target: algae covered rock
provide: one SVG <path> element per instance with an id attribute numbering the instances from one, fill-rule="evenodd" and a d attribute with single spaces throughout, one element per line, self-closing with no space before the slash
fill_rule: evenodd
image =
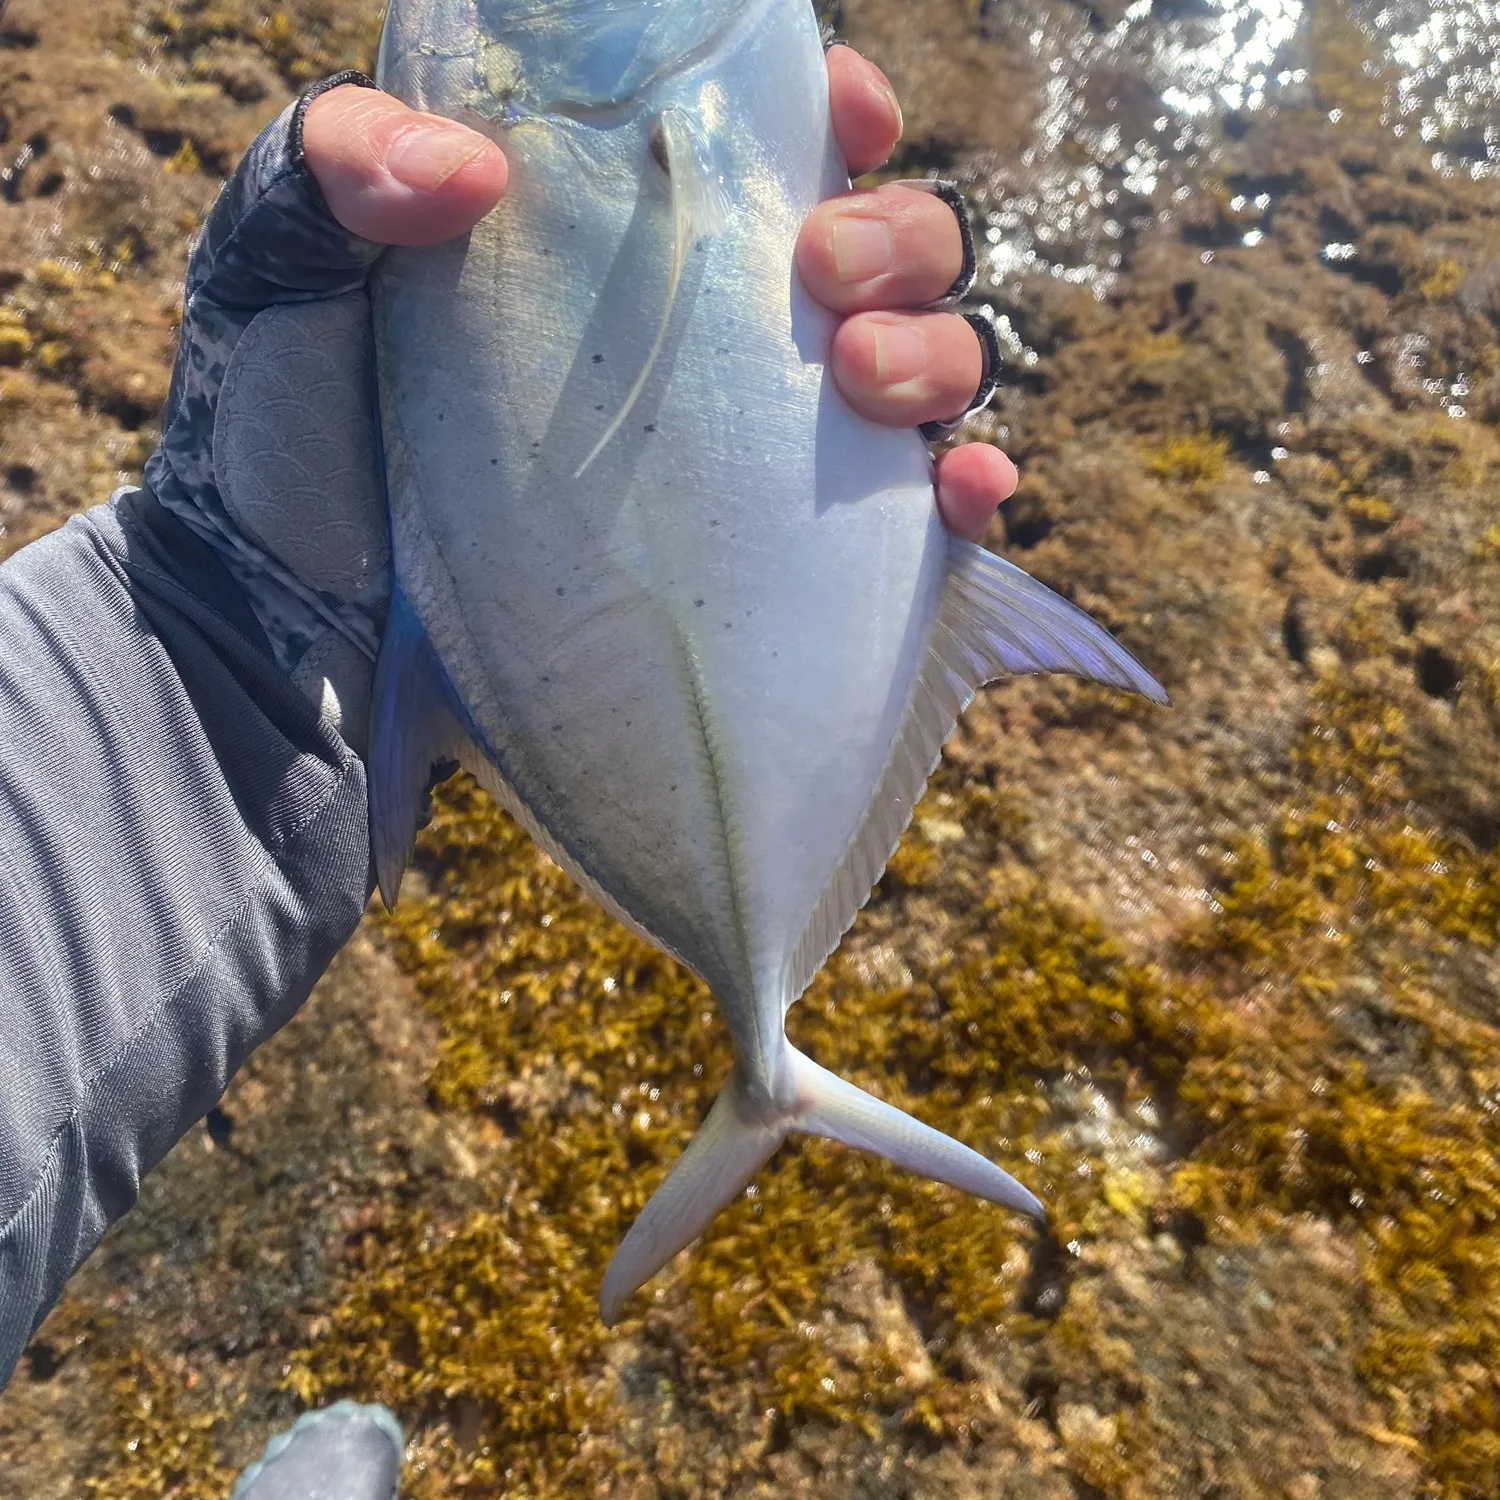
<path id="1" fill-rule="evenodd" d="M 310 1003 L 162 1169 L 41 1331 L 0 1409 L 0 1496 L 210 1496 L 303 1406 L 346 1396 L 393 1405 L 408 1431 L 412 1495 L 679 1495 L 1484 1497 L 1500 1492 L 1500 802 L 1500 275 L 1492 150 L 1500 114 L 1477 63 L 1500 39 L 1472 6 L 1436 2 L 1091 6 L 1069 0 L 843 0 L 834 19 L 891 74 L 907 110 L 899 171 L 955 175 L 983 214 L 980 295 L 1009 355 L 1001 397 L 969 434 L 1007 446 L 1024 477 L 990 541 L 1107 622 L 1170 686 L 1169 712 L 1061 681 L 1004 684 L 970 711 L 875 898 L 793 1021 L 810 1055 L 996 1156 L 1049 1202 L 1046 1235 L 878 1163 L 814 1143 L 788 1148 L 630 1321 L 606 1333 L 592 1303 L 610 1248 L 701 1118 L 728 1051 L 704 990 L 593 910 L 469 783 L 445 787 L 420 851 L 420 887 L 394 918 L 373 918 Z M 9 173 L 0 220 L 0 516 L 10 545 L 98 498 L 148 452 L 187 234 L 252 131 L 314 72 L 366 60 L 378 17 L 330 0 L 273 11 L 16 3 L 0 53 Z"/>

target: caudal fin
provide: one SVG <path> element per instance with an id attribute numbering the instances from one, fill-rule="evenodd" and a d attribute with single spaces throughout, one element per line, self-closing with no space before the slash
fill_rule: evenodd
<path id="1" fill-rule="evenodd" d="M 1015 1179 L 974 1150 L 862 1090 L 789 1048 L 795 1062 L 799 1093 L 813 1101 L 794 1125 L 801 1132 L 826 1137 L 879 1155 L 899 1165 L 982 1198 L 1040 1219 L 1047 1214 L 1039 1200 Z"/>
<path id="2" fill-rule="evenodd" d="M 792 1101 L 789 1105 L 752 1103 L 735 1072 L 720 1094 L 701 1129 L 636 1220 L 610 1262 L 600 1295 L 604 1323 L 613 1325 L 630 1296 L 706 1228 L 792 1131 L 825 1137 L 881 1155 L 891 1161 L 985 1199 L 1043 1219 L 1044 1206 L 1020 1183 L 976 1152 L 827 1071 L 784 1042 L 781 1065 L 788 1085 L 777 1092 Z"/>
<path id="3" fill-rule="evenodd" d="M 791 1126 L 788 1121 L 751 1118 L 735 1072 L 720 1093 L 704 1123 L 633 1224 L 607 1267 L 601 1294 L 601 1314 L 606 1325 L 613 1325 L 628 1298 L 703 1230 L 734 1199 L 780 1144 Z"/>

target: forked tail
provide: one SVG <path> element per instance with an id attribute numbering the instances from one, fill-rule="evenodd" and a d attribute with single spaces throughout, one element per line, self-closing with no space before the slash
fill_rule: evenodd
<path id="1" fill-rule="evenodd" d="M 736 1070 L 718 1097 L 705 1122 L 630 1229 L 607 1268 L 601 1295 L 601 1312 L 606 1324 L 614 1324 L 629 1297 L 702 1231 L 733 1200 L 791 1132 L 818 1135 L 876 1153 L 900 1165 L 993 1202 L 1044 1219 L 1044 1207 L 1026 1188 L 978 1153 L 820 1067 L 784 1040 L 777 1102 L 752 1100 Z"/>

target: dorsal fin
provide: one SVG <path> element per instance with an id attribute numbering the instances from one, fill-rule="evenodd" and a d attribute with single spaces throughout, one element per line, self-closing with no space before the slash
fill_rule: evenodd
<path id="1" fill-rule="evenodd" d="M 950 538 L 948 576 L 924 665 L 914 687 L 880 782 L 860 825 L 805 928 L 789 964 L 784 1005 L 794 1003 L 855 919 L 891 857 L 960 714 L 982 684 L 1007 676 L 1057 671 L 1134 692 L 1162 704 L 1168 700 L 1164 689 L 1108 632 L 1083 611 L 1008 562 L 971 543 Z"/>
<path id="2" fill-rule="evenodd" d="M 730 207 L 721 178 L 713 172 L 704 144 L 687 113 L 674 105 L 661 112 L 652 142 L 653 150 L 667 172 L 671 186 L 674 230 L 672 254 L 664 306 L 657 330 L 641 371 L 617 413 L 573 475 L 580 479 L 618 432 L 643 392 L 664 346 L 689 250 L 700 240 L 723 232 Z"/>

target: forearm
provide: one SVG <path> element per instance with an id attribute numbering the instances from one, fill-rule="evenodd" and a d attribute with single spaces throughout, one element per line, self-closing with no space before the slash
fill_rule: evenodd
<path id="1" fill-rule="evenodd" d="M 20 552 L 0 569 L 0 1385 L 70 1273 L 135 1199 L 140 1178 L 211 1105 L 247 1054 L 291 1016 L 359 919 L 369 887 L 364 771 L 356 756 L 270 658 L 255 622 L 211 553 L 138 491 Z"/>

